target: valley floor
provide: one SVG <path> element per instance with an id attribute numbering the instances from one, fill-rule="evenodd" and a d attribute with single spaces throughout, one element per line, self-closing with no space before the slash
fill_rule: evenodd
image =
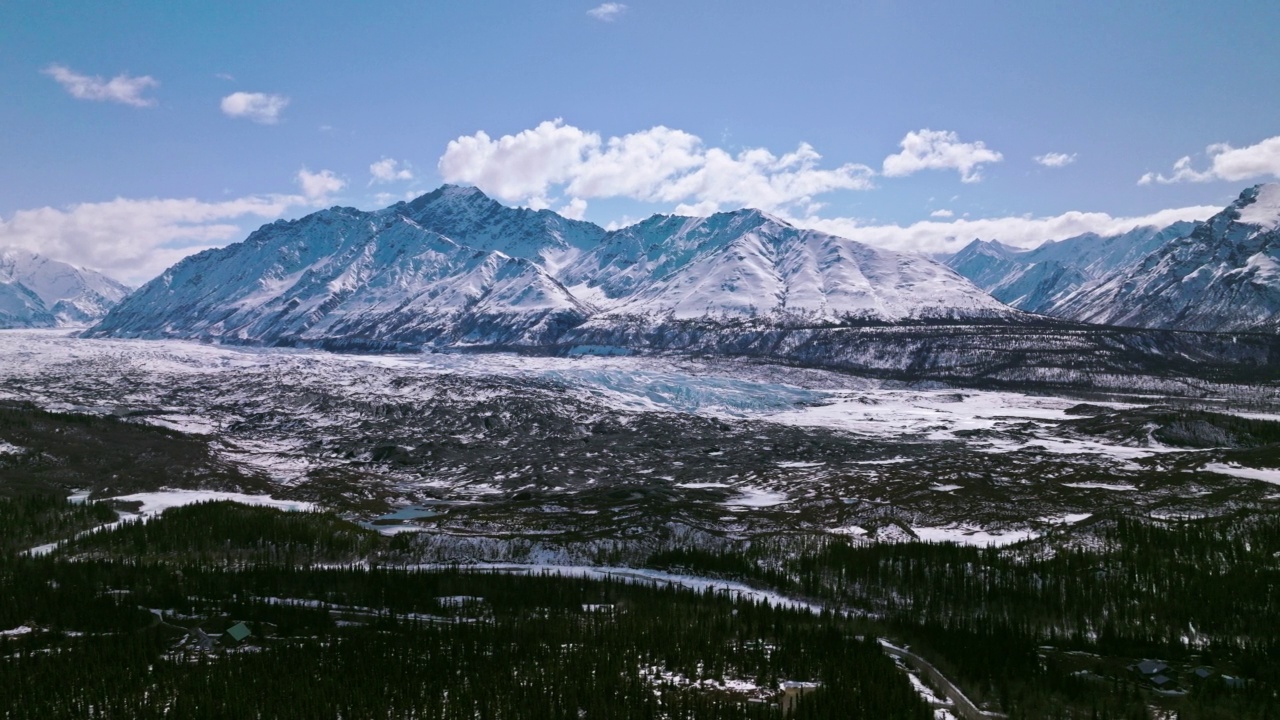
<path id="1" fill-rule="evenodd" d="M 331 571 L 355 565 L 368 573 L 440 574 L 462 562 L 473 570 L 551 569 L 567 583 L 657 581 L 698 593 L 715 587 L 789 611 L 839 610 L 851 634 L 887 637 L 915 667 L 904 708 L 953 682 L 974 705 L 941 700 L 938 713 L 1008 712 L 1012 717 L 1262 717 L 1273 708 L 1280 648 L 1280 547 L 1274 519 L 1280 506 L 1280 408 L 1274 387 L 1203 384 L 1191 392 L 1056 395 L 905 383 L 758 362 L 673 355 L 552 357 L 494 353 L 371 355 L 218 346 L 176 341 L 84 340 L 56 330 L 0 332 L 0 493 L 14 514 L 2 537 L 10 582 L 45 583 L 91 572 L 84 598 L 113 597 L 113 609 L 42 591 L 0 607 L 10 660 L 33 648 L 65 648 L 66 638 L 128 626 L 155 652 L 172 656 L 169 634 L 236 620 L 279 626 L 274 601 L 249 607 L 226 598 L 242 593 L 334 610 L 339 629 L 370 616 L 438 617 L 442 609 L 383 599 L 322 597 Z M 272 580 L 255 576 L 238 590 L 222 585 L 184 619 L 179 596 L 154 593 L 179 574 L 244 573 L 250 566 L 317 574 L 287 594 Z M 681 669 L 647 660 L 651 675 L 698 692 L 669 702 L 746 702 L 765 676 Z M 187 681 L 132 678 L 142 697 L 162 696 Z M 161 630 L 126 616 L 137 606 L 160 609 Z M 767 681 L 827 682 L 816 665 L 804 672 Z M 100 612 L 111 618 L 92 632 L 76 625 Z M 373 648 L 379 641 L 356 628 L 352 647 Z M 767 713 L 780 712 L 786 703 L 769 684 Z M 42 598 L 70 614 L 53 617 L 31 598 Z M 33 666 L 6 669 L 20 686 Z M 1158 658 L 1162 675 L 1133 669 Z"/>

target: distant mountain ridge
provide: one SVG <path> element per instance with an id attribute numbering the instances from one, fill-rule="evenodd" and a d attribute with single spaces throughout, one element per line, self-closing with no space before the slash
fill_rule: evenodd
<path id="1" fill-rule="evenodd" d="M 1006 304 L 1028 312 L 1050 315 L 1060 315 L 1057 309 L 1063 299 L 1089 284 L 1106 279 L 1143 258 L 1168 242 L 1191 232 L 1196 223 L 1188 221 L 1175 223 L 1167 227 L 1141 226 L 1121 234 L 1106 236 L 1090 233 L 1045 243 L 1033 249 L 1016 248 L 994 240 L 975 240 L 958 252 L 945 258 L 943 262 Z"/>
<path id="2" fill-rule="evenodd" d="M 45 328 L 88 325 L 102 318 L 131 291 L 128 287 L 100 273 L 57 261 L 32 252 L 12 248 L 0 250 L 0 328 Z"/>
<path id="3" fill-rule="evenodd" d="M 1266 184 L 1245 189 L 1233 203 L 1186 234 L 1164 244 L 1135 263 L 1100 282 L 1087 286 L 1062 299 L 1056 314 L 1085 322 L 1202 331 L 1280 331 L 1280 184 Z"/>
<path id="4" fill-rule="evenodd" d="M 1200 331 L 1243 331 L 1280 332 L 1280 184 L 1263 184 L 1245 189 L 1232 204 L 1202 223 L 1177 223 L 1165 228 L 1141 227 L 1117 236 L 1083 235 L 1024 251 L 993 241 L 975 241 L 943 261 L 997 298 L 1019 309 L 1083 323 Z"/>
<path id="5" fill-rule="evenodd" d="M 412 201 L 372 212 L 333 207 L 296 220 L 265 225 L 240 243 L 188 257 L 136 292 L 88 333 L 93 336 L 206 338 L 245 343 L 391 347 L 548 345 L 576 326 L 647 325 L 699 319 L 714 323 L 748 319 L 771 324 L 944 319 L 1015 319 L 1020 316 L 941 264 L 920 256 L 876 249 L 842 238 L 796 228 L 761 211 L 746 210 L 700 218 L 659 216 L 614 232 L 549 212 L 505 207 L 475 189 L 446 186 Z"/>
<path id="6" fill-rule="evenodd" d="M 812 230 L 802 230 L 759 210 L 744 210 L 698 218 L 658 217 L 611 235 L 567 272 L 566 280 L 573 287 L 586 286 L 600 291 L 607 299 L 603 311 L 589 322 L 594 326 L 630 317 L 655 324 L 668 320 L 731 318 L 768 319 L 778 324 L 811 323 L 836 324 L 861 321 L 898 322 L 908 320 L 1009 318 L 1018 314 L 984 294 L 953 272 L 920 256 L 884 250 Z M 644 253 L 636 254 L 638 237 L 650 239 Z"/>

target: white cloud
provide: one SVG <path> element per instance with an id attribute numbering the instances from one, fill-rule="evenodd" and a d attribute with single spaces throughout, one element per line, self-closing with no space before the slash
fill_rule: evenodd
<path id="1" fill-rule="evenodd" d="M 276 124 L 279 120 L 281 114 L 290 102 L 289 98 L 281 95 L 264 93 L 235 92 L 223 98 L 220 105 L 222 112 L 231 118 L 245 118 L 261 124 Z"/>
<path id="2" fill-rule="evenodd" d="M 954 214 L 951 210 L 943 209 L 939 209 L 930 213 L 930 217 L 939 218 L 950 218 L 954 216 Z"/>
<path id="3" fill-rule="evenodd" d="M 957 133 L 950 131 L 936 131 L 927 129 L 908 132 L 900 143 L 901 152 L 887 157 L 883 160 L 883 174 L 890 177 L 907 176 L 924 169 L 955 169 L 960 173 L 962 182 L 971 183 L 981 180 L 980 165 L 1003 161 L 1003 155 L 986 147 L 982 141 L 967 143 L 960 142 Z"/>
<path id="4" fill-rule="evenodd" d="M 327 203 L 330 195 L 339 192 L 345 188 L 347 183 L 329 170 L 322 170 L 315 174 L 304 167 L 295 175 L 295 180 L 302 190 L 305 198 L 312 204 L 321 205 Z"/>
<path id="5" fill-rule="evenodd" d="M 291 210 L 312 208 L 327 203 L 330 195 L 344 189 L 347 183 L 328 170 L 313 173 L 304 168 L 294 176 L 303 193 L 256 195 L 216 202 L 185 198 L 117 199 L 105 202 L 75 204 L 62 208 L 44 207 L 18 211 L 8 218 L 0 218 L 0 246 L 20 247 L 71 264 L 97 269 L 127 283 L 141 284 L 188 255 L 242 239 L 248 232 L 239 221 L 268 220 L 281 217 Z"/>
<path id="6" fill-rule="evenodd" d="M 560 215 L 570 219 L 579 220 L 583 220 L 588 206 L 587 201 L 576 197 L 555 211 Z"/>
<path id="7" fill-rule="evenodd" d="M 622 3 L 614 2 L 606 2 L 598 6 L 587 11 L 588 15 L 597 20 L 605 22 L 613 22 L 621 16 L 627 10 L 628 6 Z"/>
<path id="8" fill-rule="evenodd" d="M 132 77 L 122 73 L 108 80 L 98 76 L 88 76 L 79 74 L 62 65 L 52 64 L 41 71 L 51 77 L 66 89 L 69 94 L 78 99 L 115 102 L 136 107 L 151 107 L 157 103 L 154 99 L 142 96 L 147 89 L 159 86 L 160 82 L 149 76 Z"/>
<path id="9" fill-rule="evenodd" d="M 544 198 L 551 184 L 562 184 L 571 178 L 575 166 L 580 165 L 584 154 L 590 147 L 598 147 L 600 138 L 557 120 L 543 122 L 536 127 L 494 140 L 484 131 L 450 141 L 437 166 L 445 181 L 472 183 L 486 192 L 508 201 L 517 201 Z"/>
<path id="10" fill-rule="evenodd" d="M 1155 183 L 1167 184 L 1181 182 L 1204 182 L 1216 180 L 1239 181 L 1268 176 L 1280 178 L 1280 136 L 1274 136 L 1253 145 L 1237 149 L 1225 143 L 1209 145 L 1205 151 L 1210 159 L 1210 167 L 1203 171 L 1197 171 L 1191 166 L 1192 160 L 1190 156 L 1184 156 L 1174 163 L 1172 174 L 1168 176 L 1151 172 L 1144 174 L 1138 181 L 1140 185 Z"/>
<path id="11" fill-rule="evenodd" d="M 393 159 L 383 158 L 369 166 L 369 170 L 372 177 L 370 183 L 392 183 L 390 182 L 412 180 L 414 176 L 407 163 L 403 163 L 403 167 L 400 167 L 401 163 Z"/>
<path id="12" fill-rule="evenodd" d="M 187 255 L 242 238 L 246 231 L 235 221 L 256 218 L 262 220 L 280 217 L 290 208 L 305 203 L 305 198 L 295 195 L 247 196 L 220 202 L 206 202 L 194 199 L 117 199 L 105 202 L 76 204 L 63 208 L 45 207 L 18 211 L 7 219 L 0 218 L 0 246 L 19 247 L 67 262 L 100 270 L 123 281 L 137 284 L 149 279 Z"/>
<path id="13" fill-rule="evenodd" d="M 470 183 L 503 200 L 528 204 L 532 207 L 548 207 L 552 196 L 562 192 L 574 198 L 623 197 L 652 202 L 679 203 L 713 211 L 722 205 L 759 207 L 768 210 L 811 203 L 812 196 L 840 189 L 859 190 L 870 188 L 874 171 L 863 165 L 847 164 L 829 170 L 817 167 L 821 157 L 811 145 L 801 143 L 795 151 L 778 156 L 763 148 L 746 149 L 734 155 L 720 148 L 708 147 L 694 134 L 661 126 L 607 140 L 557 119 L 495 140 L 482 131 L 450 141 L 437 166 L 446 181 Z"/>
<path id="14" fill-rule="evenodd" d="M 921 221 L 907 226 L 891 225 L 865 225 L 852 218 L 824 218 L 812 216 L 790 219 L 794 224 L 881 247 L 930 253 L 956 251 L 974 239 L 997 239 L 1004 243 L 1025 248 L 1035 247 L 1049 240 L 1062 239 L 1089 232 L 1105 235 L 1122 233 L 1139 226 L 1153 225 L 1163 227 L 1182 220 L 1203 220 L 1222 210 L 1216 206 L 1195 206 L 1164 210 L 1144 216 L 1115 217 L 1106 213 L 1071 211 L 1059 215 L 1039 217 L 1007 217 L 976 219 L 961 218 L 949 221 Z"/>
<path id="15" fill-rule="evenodd" d="M 1074 153 L 1069 155 L 1064 153 L 1050 152 L 1042 155 L 1034 156 L 1033 160 L 1040 165 L 1051 168 L 1059 168 L 1073 163 L 1078 155 Z"/>

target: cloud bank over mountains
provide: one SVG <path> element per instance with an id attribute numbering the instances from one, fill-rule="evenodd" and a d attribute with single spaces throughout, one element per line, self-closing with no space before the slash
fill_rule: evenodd
<path id="1" fill-rule="evenodd" d="M 1273 136 L 1248 147 L 1236 148 L 1226 143 L 1217 143 L 1208 146 L 1205 151 L 1210 163 L 1207 169 L 1199 172 L 1192 167 L 1193 161 L 1191 156 L 1184 156 L 1174 163 L 1171 174 L 1167 176 L 1161 173 L 1149 172 L 1141 176 L 1138 185 L 1149 185 L 1153 183 L 1166 184 L 1189 182 L 1229 181 L 1236 182 L 1268 177 L 1280 178 L 1280 136 Z"/>
<path id="2" fill-rule="evenodd" d="M 762 147 L 725 149 L 686 131 L 661 125 L 619 136 L 608 136 L 555 119 L 497 138 L 482 130 L 450 140 L 436 163 L 442 181 L 474 186 L 509 204 L 552 209 L 571 219 L 586 219 L 591 202 L 619 199 L 655 204 L 661 212 L 698 216 L 745 207 L 760 208 L 792 223 L 885 248 L 933 253 L 952 252 L 977 237 L 1022 247 L 1089 232 L 1112 235 L 1142 225 L 1204 219 L 1219 208 L 1211 205 L 1181 207 L 1133 217 L 1074 210 L 1055 215 L 974 218 L 937 208 L 925 219 L 905 226 L 827 214 L 822 196 L 839 191 L 865 192 L 923 171 L 954 171 L 962 183 L 980 183 L 986 168 L 1005 161 L 1005 155 L 980 140 L 961 138 L 957 132 L 925 128 L 908 132 L 876 168 L 864 163 L 825 164 L 819 150 L 804 141 L 785 153 Z M 22 210 L 0 220 L 0 246 L 19 246 L 63 261 L 99 269 L 127 282 L 142 283 L 185 255 L 239 240 L 258 224 L 337 202 L 360 203 L 347 195 L 349 180 L 329 168 L 313 171 L 304 166 L 292 178 L 298 190 L 213 201 L 193 199 L 126 199 Z M 1267 174 L 1280 175 L 1280 136 L 1240 149 L 1221 144 L 1210 146 L 1211 168 L 1193 171 L 1190 158 L 1180 159 L 1169 177 L 1148 172 L 1141 183 L 1246 179 Z M 380 187 L 363 201 L 381 206 L 421 193 L 423 178 L 405 161 L 384 156 L 368 165 L 368 188 Z M 159 84 L 148 77 L 106 80 L 77 76 L 71 94 L 146 107 L 154 102 L 139 93 Z M 227 116 L 275 125 L 290 100 L 280 95 L 237 92 L 223 98 L 221 109 Z M 1075 161 L 1075 154 L 1049 152 L 1031 159 L 1040 166 L 1059 169 Z M 625 217 L 607 224 L 614 228 L 634 221 Z"/>
<path id="3" fill-rule="evenodd" d="M 596 198 L 619 197 L 648 202 L 675 204 L 677 213 L 706 215 L 726 207 L 755 207 L 771 211 L 809 203 L 814 196 L 836 190 L 863 190 L 871 188 L 874 171 L 867 166 L 851 163 L 828 169 L 818 167 L 822 156 L 810 145 L 802 142 L 794 151 L 778 155 L 764 148 L 748 148 L 735 153 L 708 145 L 696 135 L 662 126 L 608 139 L 557 119 L 520 132 L 495 138 L 482 131 L 450 141 L 437 166 L 445 182 L 473 184 L 494 197 L 536 208 L 550 207 L 554 196 L 562 196 L 571 204 Z"/>
<path id="4" fill-rule="evenodd" d="M 45 207 L 19 211 L 8 218 L 0 218 L 0 246 L 24 249 L 71 264 L 96 269 L 128 284 L 141 284 L 188 255 L 241 240 L 247 232 L 243 222 L 253 226 L 301 211 L 307 212 L 330 203 L 332 195 L 346 187 L 346 182 L 328 169 L 314 173 L 303 167 L 294 177 L 301 193 L 254 195 L 223 201 L 208 202 L 192 198 L 172 199 L 116 199 L 103 202 L 80 203 L 61 208 Z"/>

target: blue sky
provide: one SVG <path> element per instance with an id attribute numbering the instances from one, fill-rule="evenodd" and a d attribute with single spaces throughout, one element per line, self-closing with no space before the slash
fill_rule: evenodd
<path id="1" fill-rule="evenodd" d="M 551 207 L 607 226 L 674 210 L 695 213 L 755 204 L 793 221 L 886 246 L 941 252 L 981 235 L 1026 245 L 1087 230 L 1118 230 L 1137 221 L 1200 217 L 1230 201 L 1244 186 L 1280 177 L 1280 51 L 1275 44 L 1280 2 L 1132 2 L 645 2 L 557 2 L 380 3 L 6 3 L 0 6 L 0 190 L 0 244 L 23 246 L 138 282 L 194 250 L 238 240 L 261 223 L 338 203 L 371 209 L 451 181 L 477 185 L 507 203 Z"/>

